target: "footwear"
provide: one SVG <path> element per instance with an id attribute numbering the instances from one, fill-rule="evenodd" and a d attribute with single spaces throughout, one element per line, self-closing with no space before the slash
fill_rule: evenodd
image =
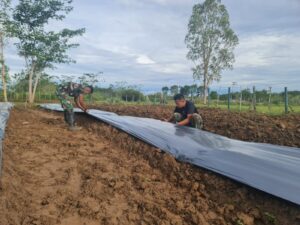
<path id="1" fill-rule="evenodd" d="M 78 131 L 82 129 L 82 127 L 79 127 L 75 125 L 74 111 L 72 110 L 66 110 L 66 116 L 67 122 L 69 126 L 68 130 L 69 129 L 71 131 Z"/>
<path id="2" fill-rule="evenodd" d="M 70 123 L 67 121 L 69 121 L 68 116 L 68 111 L 66 110 L 64 110 L 64 119 L 66 123 Z"/>
<path id="3" fill-rule="evenodd" d="M 72 131 L 78 131 L 82 130 L 82 127 L 76 126 L 69 126 L 69 130 Z"/>
<path id="4" fill-rule="evenodd" d="M 193 116 L 192 123 L 194 128 L 199 129 L 201 130 L 203 127 L 203 121 L 202 117 L 198 114 L 194 113 L 196 114 L 193 114 Z"/>
<path id="5" fill-rule="evenodd" d="M 72 110 L 67 110 L 66 112 L 66 116 L 67 122 L 69 126 L 70 127 L 74 127 L 75 125 L 75 118 L 74 111 Z"/>

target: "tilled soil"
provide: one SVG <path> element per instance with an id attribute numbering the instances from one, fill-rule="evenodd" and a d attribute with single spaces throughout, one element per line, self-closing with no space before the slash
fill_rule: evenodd
<path id="1" fill-rule="evenodd" d="M 12 110 L 6 133 L 0 193 L 0 225 L 39 225 L 70 224 L 74 225 L 113 224 L 191 224 L 216 225 L 223 224 L 242 225 L 265 224 L 292 225 L 300 224 L 300 208 L 297 206 L 234 182 L 210 172 L 182 163 L 177 162 L 174 158 L 115 129 L 86 116 L 78 116 L 78 122 L 84 129 L 78 132 L 71 132 L 67 130 L 61 114 L 40 110 L 16 108 Z"/>
<path id="2" fill-rule="evenodd" d="M 262 114 L 258 114 L 253 112 L 229 112 L 224 110 L 209 108 L 201 108 L 199 111 L 204 121 L 204 130 L 219 134 L 230 138 L 248 141 L 267 143 L 296 147 L 300 147 L 300 114 L 292 114 L 277 116 L 270 116 Z M 175 107 L 167 106 L 141 106 L 109 105 L 105 105 L 95 106 L 95 108 L 113 112 L 122 115 L 127 115 L 143 117 L 149 117 L 157 119 L 169 118 Z"/>

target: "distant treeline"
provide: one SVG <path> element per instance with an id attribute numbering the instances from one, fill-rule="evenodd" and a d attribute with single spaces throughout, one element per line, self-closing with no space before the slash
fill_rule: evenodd
<path id="1" fill-rule="evenodd" d="M 124 82 L 118 82 L 114 84 L 110 85 L 106 88 L 97 86 L 96 83 L 101 83 L 100 78 L 96 76 L 100 74 L 90 74 L 86 73 L 88 74 L 84 74 L 75 81 L 84 85 L 94 85 L 94 94 L 90 97 L 88 96 L 89 99 L 95 101 L 110 101 L 115 102 L 122 101 L 135 102 L 140 101 L 144 101 L 148 98 L 143 94 L 138 86 L 128 85 Z M 37 86 L 36 97 L 36 101 L 51 100 L 55 100 L 56 98 L 55 93 L 56 89 L 59 84 L 69 82 L 73 80 L 72 77 L 66 76 L 59 77 L 51 76 L 47 74 L 43 74 L 41 77 Z M 27 99 L 28 85 L 28 76 L 23 72 L 13 76 L 13 79 L 8 80 L 8 98 L 12 101 L 24 101 Z M 1 88 L 1 82 L 0 84 L 0 90 Z M 2 97 L 0 94 L 0 98 Z"/>
<path id="2" fill-rule="evenodd" d="M 235 91 L 230 93 L 230 99 L 233 100 L 252 101 L 255 96 L 256 103 L 271 102 L 275 104 L 283 102 L 285 94 L 284 88 L 282 92 L 271 92 L 272 89 L 266 90 L 265 89 L 261 90 L 255 90 L 254 93 L 252 89 L 246 88 L 239 91 Z M 161 88 L 162 94 L 163 92 L 164 97 L 168 99 L 176 94 L 180 93 L 184 95 L 188 98 L 194 99 L 196 97 L 203 98 L 204 92 L 204 86 L 198 86 L 195 84 L 193 85 L 185 85 L 183 86 L 173 85 L 169 87 L 165 86 Z M 208 94 L 210 100 L 228 101 L 228 92 L 224 93 L 224 91 L 221 93 L 214 90 L 210 90 Z M 300 91 L 288 91 L 288 95 L 290 103 L 300 104 Z"/>
<path id="3" fill-rule="evenodd" d="M 203 86 L 191 85 L 185 85 L 183 86 L 173 85 L 169 87 L 162 87 L 161 92 L 145 95 L 139 86 L 129 85 L 125 82 L 119 82 L 109 85 L 109 87 L 103 87 L 95 85 L 97 83 L 102 83 L 99 77 L 102 73 L 94 74 L 85 73 L 76 80 L 82 84 L 90 84 L 95 86 L 94 93 L 89 99 L 93 101 L 100 101 L 117 102 L 121 101 L 132 102 L 145 102 L 166 103 L 172 100 L 172 98 L 175 94 L 180 93 L 186 96 L 186 97 L 194 100 L 203 98 L 204 90 Z M 240 91 L 235 91 L 229 94 L 232 101 L 238 101 L 251 102 L 255 96 L 255 98 L 257 103 L 266 103 L 270 102 L 273 104 L 278 104 L 284 102 L 284 91 L 280 92 L 272 92 L 270 90 L 257 90 L 254 95 L 252 89 L 247 88 Z M 36 96 L 36 100 L 40 101 L 47 100 L 52 100 L 56 99 L 55 92 L 57 86 L 61 83 L 67 82 L 72 80 L 72 77 L 63 76 L 59 77 L 51 76 L 47 74 L 43 74 L 40 79 L 37 87 Z M 8 96 L 11 101 L 25 101 L 28 90 L 28 79 L 25 73 L 20 73 L 13 76 L 13 79 L 8 79 Z M 228 101 L 228 93 L 224 93 L 224 88 L 222 93 L 212 90 L 209 93 L 209 99 L 212 101 Z M 289 91 L 288 94 L 290 103 L 300 105 L 300 91 Z"/>

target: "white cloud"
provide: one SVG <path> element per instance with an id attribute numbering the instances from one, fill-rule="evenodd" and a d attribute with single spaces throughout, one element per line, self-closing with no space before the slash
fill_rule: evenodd
<path id="1" fill-rule="evenodd" d="M 150 1 L 160 4 L 164 5 L 169 4 L 189 4 L 195 2 L 193 3 L 197 2 L 193 0 L 150 0 Z"/>
<path id="2" fill-rule="evenodd" d="M 254 34 L 253 36 L 245 37 L 240 39 L 240 44 L 237 49 L 236 53 L 236 61 L 235 68 L 242 68 L 253 67 L 257 68 L 262 67 L 270 67 L 270 69 L 275 66 L 282 66 L 299 67 L 300 49 L 300 35 L 296 34 Z"/>
<path id="3" fill-rule="evenodd" d="M 75 28 L 86 27 L 86 35 L 76 38 L 76 42 L 80 43 L 80 47 L 69 52 L 70 56 L 77 60 L 77 64 L 61 65 L 52 73 L 78 75 L 85 72 L 94 72 L 103 71 L 107 82 L 113 82 L 119 80 L 125 80 L 134 84 L 143 84 L 146 89 L 160 89 L 161 86 L 174 84 L 187 84 L 193 82 L 191 71 L 192 64 L 186 58 L 187 49 L 184 43 L 184 38 L 186 34 L 188 21 L 192 11 L 192 5 L 203 1 L 197 0 L 91 0 L 81 1 L 74 1 L 74 10 L 63 23 L 59 22 L 48 26 L 54 28 Z M 223 0 L 230 14 L 232 26 L 239 36 L 240 43 L 236 50 L 236 62 L 232 71 L 225 71 L 222 80 L 218 85 L 227 85 L 235 81 L 241 84 L 260 83 L 280 83 L 284 80 L 292 82 L 293 86 L 299 85 L 300 66 L 299 62 L 300 54 L 299 13 L 300 5 L 298 0 L 291 1 L 288 5 L 285 0 L 269 0 L 263 1 L 259 0 L 245 1 L 241 5 L 236 4 L 236 0 Z M 7 59 L 12 72 L 18 70 L 24 64 L 23 59 L 18 60 L 14 50 L 8 49 Z"/>
<path id="4" fill-rule="evenodd" d="M 136 60 L 137 63 L 140 64 L 144 65 L 155 64 L 155 62 L 146 55 L 141 55 L 137 57 Z"/>
<path id="5" fill-rule="evenodd" d="M 126 5 L 137 6 L 137 5 L 148 4 L 155 3 L 161 5 L 181 5 L 186 4 L 195 3 L 198 1 L 192 0 L 116 0 L 119 2 Z"/>

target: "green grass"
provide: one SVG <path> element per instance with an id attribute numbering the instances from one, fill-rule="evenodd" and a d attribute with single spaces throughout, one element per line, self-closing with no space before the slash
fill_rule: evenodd
<path id="1" fill-rule="evenodd" d="M 256 112 L 259 113 L 267 114 L 272 115 L 280 115 L 285 113 L 285 108 L 284 104 L 272 105 L 270 106 L 272 107 L 268 107 L 268 105 L 261 104 L 257 104 L 256 107 Z M 248 104 L 242 104 L 240 108 L 239 104 L 234 103 L 230 105 L 230 111 L 237 112 L 246 112 L 253 111 L 252 107 Z M 213 108 L 217 108 L 221 109 L 228 110 L 228 105 L 223 103 L 224 104 L 211 104 L 210 107 Z M 289 108 L 289 112 L 292 113 L 300 113 L 300 105 L 296 105 L 298 106 L 290 106 Z M 198 107 L 202 107 L 205 105 L 197 104 Z"/>
<path id="2" fill-rule="evenodd" d="M 265 212 L 264 215 L 268 222 L 272 224 L 276 224 L 276 217 L 270 213 L 269 212 Z"/>
<path id="3" fill-rule="evenodd" d="M 285 109 L 284 104 L 273 104 L 269 109 L 268 105 L 262 104 L 257 104 L 256 107 L 256 113 L 258 113 L 270 115 L 280 115 L 285 114 Z M 132 106 L 137 105 L 162 105 L 159 103 L 147 102 L 143 101 L 139 102 L 126 102 L 119 99 L 107 99 L 104 101 L 96 101 L 92 104 L 100 104 L 107 103 L 105 104 L 124 105 Z M 235 112 L 248 112 L 253 111 L 249 103 L 243 103 L 241 106 L 241 110 L 238 103 L 232 103 L 230 107 L 230 111 Z M 209 106 L 202 104 L 204 103 L 196 102 L 196 106 L 199 108 L 207 107 L 212 108 L 216 108 L 224 110 L 228 110 L 228 105 L 224 102 L 220 102 L 217 106 L 216 102 L 212 102 Z M 292 113 L 299 113 L 300 115 L 300 105 L 293 105 L 289 107 L 289 112 Z M 175 107 L 175 105 L 173 101 L 168 101 L 166 105 L 170 106 Z"/>
<path id="4" fill-rule="evenodd" d="M 85 99 L 87 104 L 100 104 L 107 103 L 105 104 L 123 105 L 127 105 L 131 106 L 138 105 L 162 105 L 158 102 L 154 103 L 149 101 L 131 102 L 127 102 L 123 101 L 119 98 L 97 98 L 93 97 L 93 101 L 91 101 L 87 95 Z M 270 109 L 267 104 L 259 103 L 256 106 L 256 113 L 260 113 L 270 115 L 280 115 L 285 114 L 285 108 L 283 103 L 276 104 L 272 104 Z M 230 107 L 230 111 L 235 112 L 248 112 L 253 111 L 249 102 L 243 102 L 240 109 L 239 103 L 233 101 Z M 228 106 L 226 101 L 219 101 L 217 105 L 216 99 L 210 102 L 210 108 L 216 108 L 224 110 L 228 110 Z M 300 104 L 296 105 L 297 104 L 291 104 L 289 108 L 289 113 L 295 113 L 300 114 Z M 42 99 L 36 98 L 36 102 L 57 102 L 56 97 L 53 95 L 51 99 Z M 197 108 L 208 107 L 198 100 L 197 99 L 196 104 Z M 173 100 L 168 100 L 168 106 L 176 107 Z M 20 99 L 20 103 L 24 101 L 23 99 Z M 12 100 L 14 99 L 9 99 Z"/>
<path id="5" fill-rule="evenodd" d="M 240 220 L 239 219 L 234 223 L 237 225 L 244 225 L 244 223 Z"/>
<path id="6" fill-rule="evenodd" d="M 273 105 L 269 108 L 267 105 L 261 104 L 257 104 L 256 109 L 256 113 L 271 115 L 280 115 L 285 114 L 285 109 L 284 104 Z M 105 101 L 97 101 L 93 103 L 97 105 L 105 103 L 107 104 L 122 105 L 134 106 L 137 105 L 162 105 L 158 103 L 155 104 L 151 102 L 127 102 L 119 100 L 115 101 L 107 100 Z M 240 105 L 236 103 L 232 103 L 230 109 L 230 111 L 235 112 L 248 112 L 253 111 L 250 106 L 251 105 L 243 103 L 240 110 Z M 227 104 L 222 102 L 222 103 L 218 104 L 218 105 L 213 103 L 208 107 L 211 108 L 216 108 L 228 111 L 228 108 Z M 289 108 L 289 112 L 292 113 L 296 113 L 300 114 L 300 105 L 296 105 L 298 106 L 292 106 Z M 196 105 L 199 108 L 207 108 L 208 106 L 198 102 Z M 175 105 L 173 101 L 169 101 L 167 102 L 169 103 L 164 105 L 175 107 Z"/>

